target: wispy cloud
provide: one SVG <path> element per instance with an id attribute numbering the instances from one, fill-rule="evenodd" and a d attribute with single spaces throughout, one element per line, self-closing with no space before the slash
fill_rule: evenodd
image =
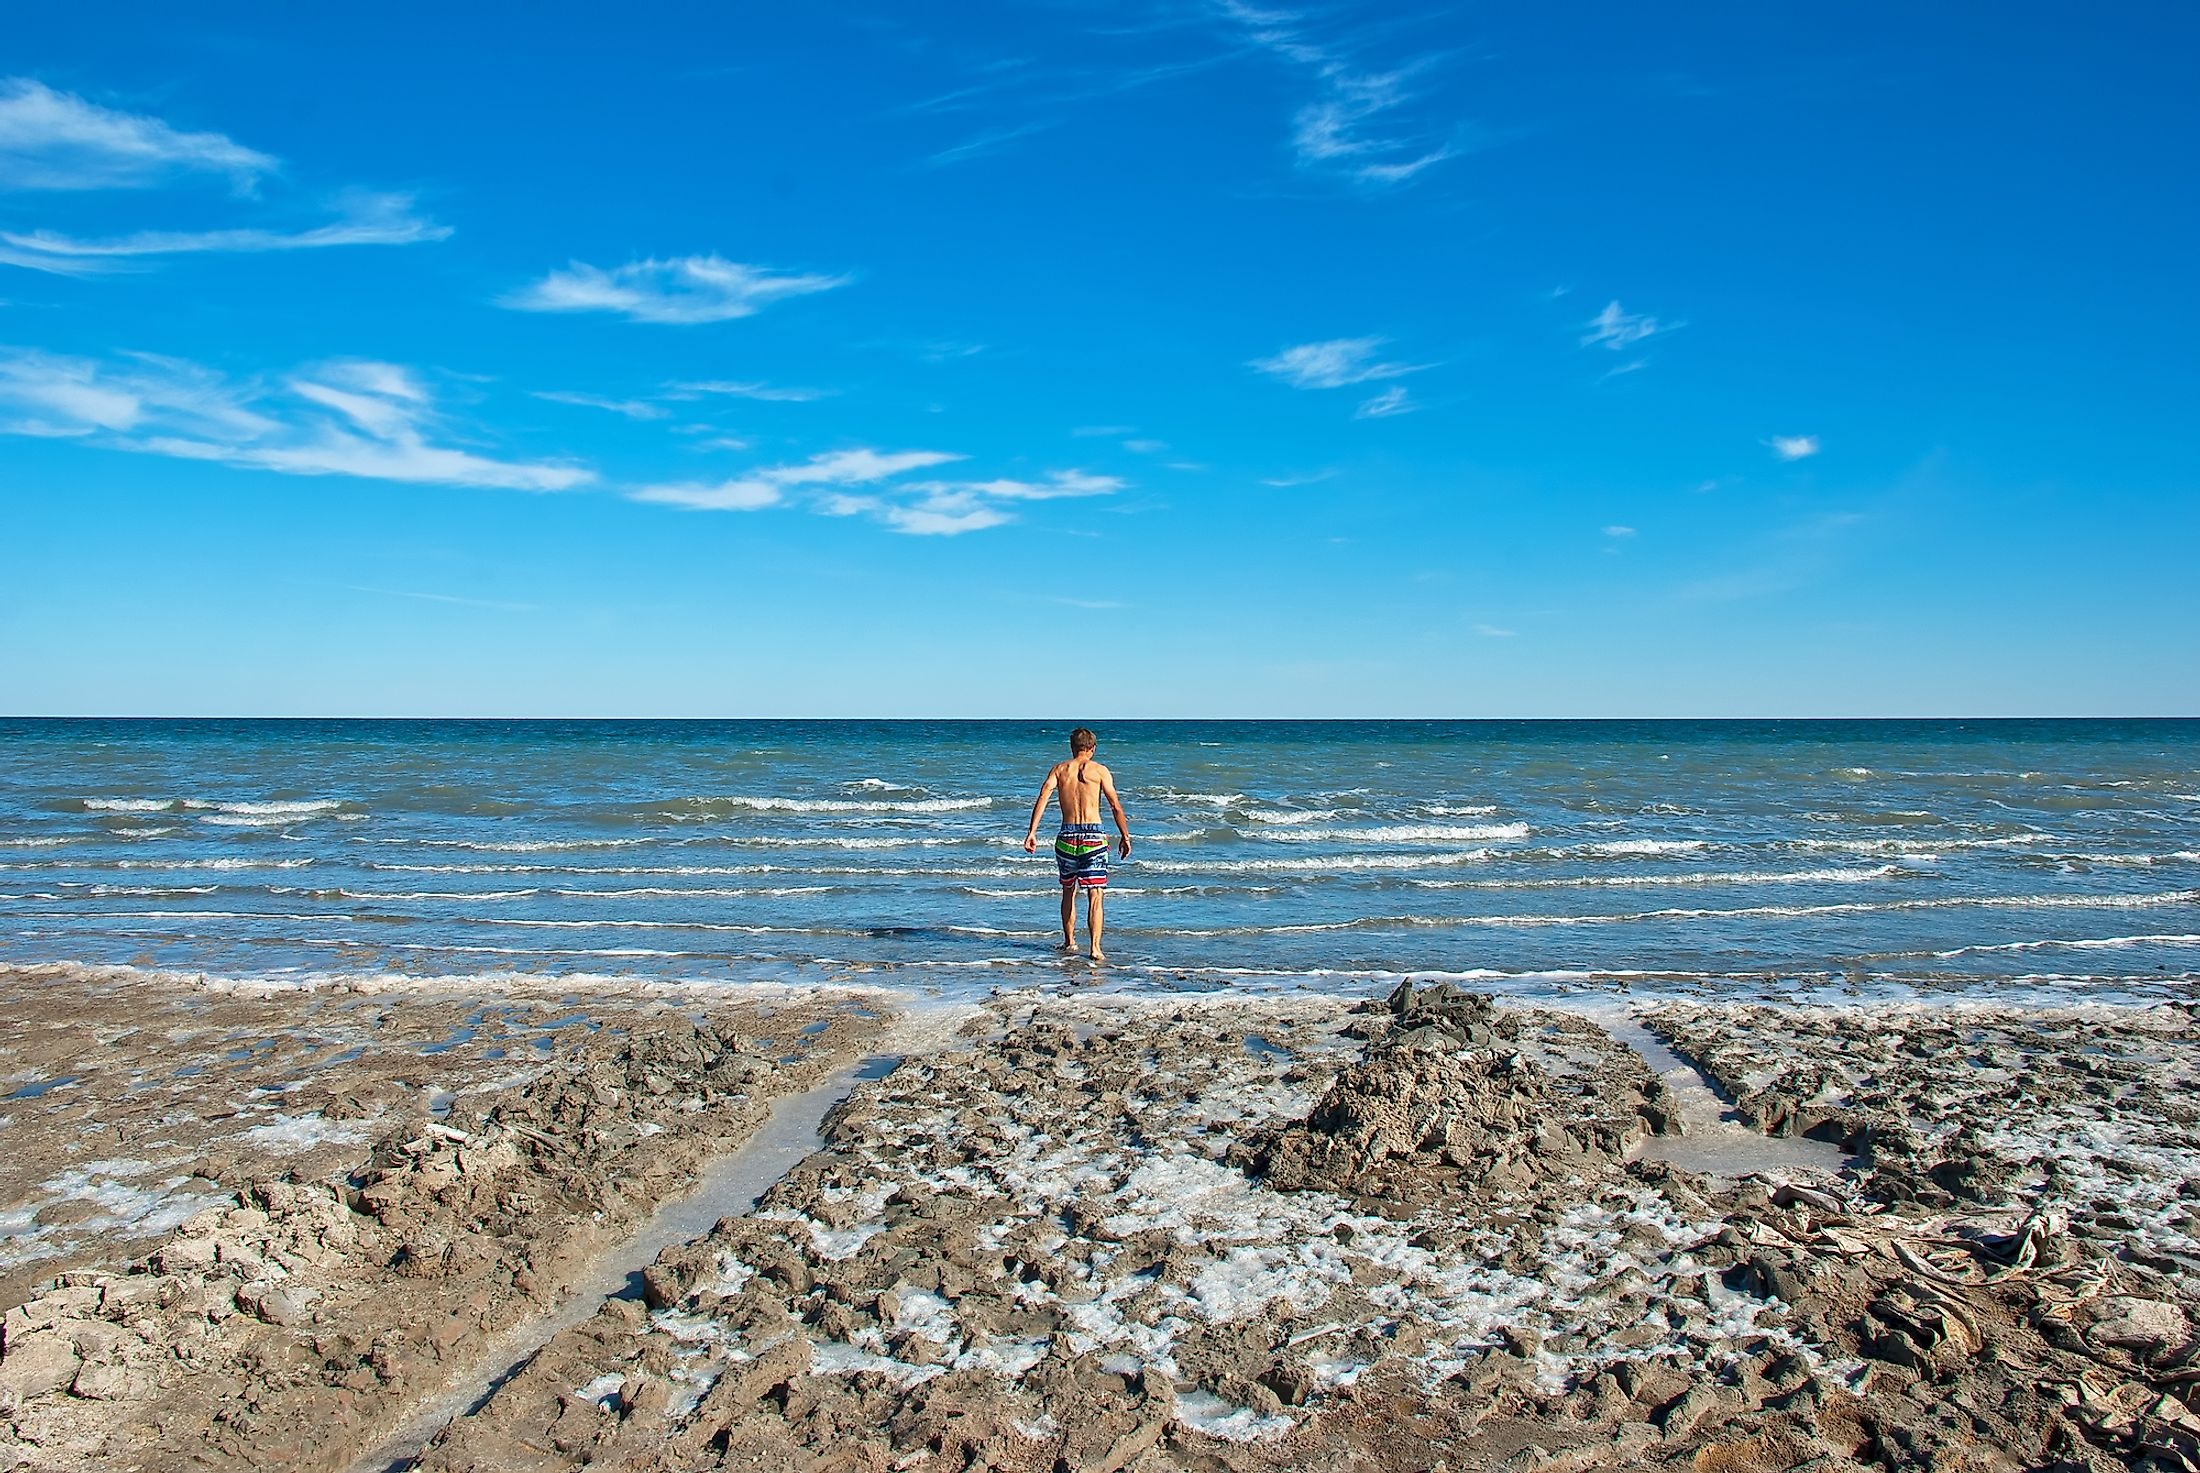
<path id="1" fill-rule="evenodd" d="M 519 310 L 547 312 L 608 311 L 642 322 L 683 325 L 723 321 L 749 316 L 775 301 L 831 290 L 847 283 L 847 276 L 778 272 L 709 254 L 663 259 L 650 258 L 607 270 L 577 261 L 501 298 L 499 304 Z"/>
<path id="2" fill-rule="evenodd" d="M 435 603 L 495 610 L 506 612 L 534 612 L 539 610 L 539 604 L 494 600 L 433 592 L 393 589 L 362 585 L 346 585 L 349 591 Z"/>
<path id="3" fill-rule="evenodd" d="M 1336 468 L 1326 468 L 1319 471 L 1295 475 L 1289 475 L 1261 479 L 1260 484 L 1268 487 L 1283 489 L 1315 484 L 1333 478 L 1337 473 Z"/>
<path id="4" fill-rule="evenodd" d="M 1386 340 L 1380 336 L 1315 342 L 1289 347 L 1272 356 L 1252 361 L 1248 366 L 1302 389 L 1330 389 L 1403 376 L 1432 366 L 1380 361 L 1376 356 Z"/>
<path id="5" fill-rule="evenodd" d="M 559 391 L 533 391 L 532 397 L 550 402 L 599 409 L 637 420 L 655 420 L 667 417 L 670 412 L 660 405 L 641 400 L 625 400 L 581 392 Z"/>
<path id="6" fill-rule="evenodd" d="M 1605 526 L 1602 530 L 1605 537 L 1616 540 L 1622 540 L 1631 539 L 1637 535 L 1635 527 L 1624 525 L 1614 524 Z"/>
<path id="7" fill-rule="evenodd" d="M 1675 331 L 1685 323 L 1661 323 L 1655 316 L 1625 312 L 1616 298 L 1584 326 L 1588 329 L 1580 339 L 1582 347 L 1601 347 L 1611 351 L 1622 351 L 1662 333 Z"/>
<path id="8" fill-rule="evenodd" d="M 717 484 L 692 482 L 634 488 L 627 493 L 632 499 L 694 510 L 753 511 L 797 503 L 826 516 L 865 516 L 895 531 L 913 535 L 954 535 L 995 527 L 1013 520 L 1015 504 L 1110 494 L 1123 486 L 1119 479 L 1072 470 L 1053 472 L 1039 479 L 945 480 L 901 480 L 907 473 L 961 460 L 960 455 L 936 451 L 884 452 L 866 448 L 819 455 L 802 462 L 760 468 Z"/>
<path id="9" fill-rule="evenodd" d="M 706 395 L 724 396 L 771 402 L 810 402 L 830 396 L 835 391 L 811 388 L 775 386 L 760 382 L 705 380 L 675 382 L 667 386 L 666 399 L 690 400 Z"/>
<path id="10" fill-rule="evenodd" d="M 636 487 L 626 492 L 630 499 L 697 510 L 755 511 L 783 503 L 791 490 L 802 487 L 862 485 L 963 458 L 953 453 L 930 451 L 882 452 L 866 448 L 818 454 L 803 462 L 761 468 L 739 477 L 715 483 L 687 482 Z"/>
<path id="11" fill-rule="evenodd" d="M 442 420 L 416 372 L 403 366 L 364 360 L 338 360 L 295 375 L 274 388 L 259 384 L 236 385 L 198 364 L 132 353 L 105 362 L 12 349 L 0 351 L 0 433 L 77 438 L 105 447 L 298 475 L 341 475 L 400 482 L 549 491 L 584 485 L 594 473 L 571 462 L 504 460 L 433 442 Z"/>
<path id="12" fill-rule="evenodd" d="M 1353 419 L 1385 418 L 1415 412 L 1419 407 L 1403 386 L 1393 386 L 1361 402 L 1354 410 Z"/>
<path id="13" fill-rule="evenodd" d="M 984 133 L 926 156 L 921 162 L 923 168 L 947 167 L 997 152 L 1015 142 L 1055 126 L 1053 121 L 1043 121 Z"/>
<path id="14" fill-rule="evenodd" d="M 254 253 L 362 245 L 401 245 L 443 240 L 453 231 L 417 213 L 411 195 L 355 192 L 339 197 L 337 221 L 304 230 L 286 231 L 257 228 L 234 228 L 196 231 L 142 231 L 115 237 L 84 239 L 48 231 L 0 232 L 0 242 L 13 249 L 0 251 L 0 262 L 66 275 L 98 274 L 128 265 L 135 259 L 192 253 Z"/>
<path id="15" fill-rule="evenodd" d="M 1821 450 L 1820 439 L 1815 435 L 1797 435 L 1793 436 L 1772 436 L 1764 442 L 1781 461 L 1795 461 L 1818 455 Z"/>
<path id="16" fill-rule="evenodd" d="M 1490 638 L 1516 638 L 1516 630 L 1478 622 L 1470 626 L 1472 632 L 1478 636 Z"/>
<path id="17" fill-rule="evenodd" d="M 110 109 L 25 77 L 0 82 L 0 188 L 53 191 L 154 187 L 196 174 L 224 177 L 238 194 L 250 194 L 262 178 L 280 168 L 277 160 L 216 132 L 182 132 L 158 118 Z"/>
<path id="18" fill-rule="evenodd" d="M 1289 10 L 1264 8 L 1239 0 L 1218 0 L 1217 9 L 1250 44 L 1313 76 L 1317 95 L 1297 110 L 1292 121 L 1291 144 L 1301 166 L 1341 174 L 1359 183 L 1385 187 L 1406 182 L 1457 153 L 1452 144 L 1404 121 L 1402 114 L 1417 97 L 1410 84 L 1439 58 L 1421 55 L 1385 69 L 1357 62 L 1344 42 L 1318 37 L 1308 14 Z"/>

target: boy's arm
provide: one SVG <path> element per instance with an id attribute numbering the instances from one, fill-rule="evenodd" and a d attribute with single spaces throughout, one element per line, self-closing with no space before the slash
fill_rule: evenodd
<path id="1" fill-rule="evenodd" d="M 1127 817 L 1118 797 L 1112 778 L 1112 772 L 1103 769 L 1101 776 L 1101 790 L 1110 808 L 1118 831 L 1120 856 L 1127 858 L 1131 852 L 1132 842 L 1129 834 Z"/>
<path id="2" fill-rule="evenodd" d="M 1023 847 L 1027 853 L 1036 851 L 1037 833 L 1047 803 L 1057 787 L 1059 766 L 1050 770 L 1034 804 Z"/>

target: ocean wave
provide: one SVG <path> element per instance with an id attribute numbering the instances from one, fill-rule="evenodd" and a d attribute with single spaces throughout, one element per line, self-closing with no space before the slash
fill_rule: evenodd
<path id="1" fill-rule="evenodd" d="M 254 828 L 284 827 L 296 822 L 305 815 L 290 813 L 266 813 L 258 814 L 219 812 L 199 814 L 199 821 L 205 824 L 225 827 Z"/>
<path id="2" fill-rule="evenodd" d="M 94 867 L 135 870 L 225 870 L 296 869 L 310 867 L 316 862 L 311 856 L 302 856 L 290 859 L 217 858 L 209 859 L 143 860 L 104 861 L 95 866 L 89 864 L 71 867 L 86 868 Z"/>
<path id="3" fill-rule="evenodd" d="M 1475 863 L 1488 860 L 1494 851 L 1480 848 L 1447 854 L 1434 852 L 1385 855 L 1352 854 L 1282 858 L 1218 859 L 1206 862 L 1142 859 L 1135 862 L 1138 868 L 1158 873 L 1210 874 L 1287 872 L 1294 873 L 1313 873 L 1333 871 L 1417 869 L 1426 867 Z"/>
<path id="4" fill-rule="evenodd" d="M 1424 811 L 1432 816 L 1445 817 L 1467 817 L 1492 815 L 1499 811 L 1498 805 L 1492 804 L 1449 805 L 1443 804 L 1431 804 L 1425 806 Z"/>
<path id="5" fill-rule="evenodd" d="M 1536 879 L 1411 879 L 1407 883 L 1420 887 L 1442 889 L 1492 889 L 1657 888 L 1685 885 L 1723 885 L 1849 883 L 1893 878 L 1905 874 L 1901 866 L 1890 864 L 1867 869 L 1817 869 L 1796 871 L 1676 872 L 1659 874 L 1604 875 L 1598 874 Z"/>
<path id="6" fill-rule="evenodd" d="M 1270 810 L 1251 809 L 1244 812 L 1242 816 L 1245 821 L 1257 824 L 1290 826 L 1332 820 L 1338 817 L 1341 810 L 1331 809 L 1311 810 L 1278 809 Z"/>
<path id="7" fill-rule="evenodd" d="M 602 888 L 598 889 L 555 888 L 549 893 L 568 898 L 668 898 L 687 899 L 780 898 L 810 894 L 843 893 L 850 887 L 825 885 L 801 885 L 795 886 L 723 887 L 672 887 L 650 886 Z"/>
<path id="8" fill-rule="evenodd" d="M 1532 832 L 1528 824 L 1516 823 L 1477 825 L 1407 824 L 1382 825 L 1361 829 L 1335 828 L 1293 829 L 1261 836 L 1274 841 L 1364 843 L 1466 842 L 1525 838 Z"/>
<path id="9" fill-rule="evenodd" d="M 1247 802 L 1247 795 L 1240 793 L 1213 794 L 1209 793 L 1190 793 L 1167 789 L 1151 789 L 1149 794 L 1158 801 L 1180 804 L 1227 807 Z"/>
<path id="10" fill-rule="evenodd" d="M 1753 918 L 1801 918 L 1833 915 L 1964 908 L 2131 909 L 2200 902 L 2200 890 L 2148 896 L 2110 897 L 2060 896 L 1955 897 L 1881 902 L 1848 902 L 1798 906 L 1674 907 L 1628 913 L 1522 914 L 1447 916 L 1409 914 L 1272 925 L 1233 926 L 1171 933 L 1195 936 L 1216 936 L 1410 928 L 1478 928 L 1601 926 L 1665 921 Z"/>
<path id="11" fill-rule="evenodd" d="M 141 813 L 167 811 L 176 804 L 173 799 L 109 798 L 93 797 L 80 800 L 81 806 L 86 811 L 98 812 Z"/>
<path id="12" fill-rule="evenodd" d="M 995 800 L 990 797 L 852 800 L 844 799 L 814 799 L 737 795 L 707 798 L 699 797 L 682 800 L 669 806 L 685 813 L 727 811 L 854 814 L 906 813 L 924 814 L 969 811 L 993 807 Z"/>
<path id="13" fill-rule="evenodd" d="M 1572 852 L 1608 856 L 1632 856 L 1698 852 L 1708 847 L 1705 840 L 1630 839 L 1597 842 L 1576 846 Z"/>
<path id="14" fill-rule="evenodd" d="M 2016 942 L 1974 945 L 1933 952 L 1887 953 L 1889 959 L 1911 958 L 1952 959 L 1971 954 L 2021 952 L 2060 949 L 2078 950 L 2123 949 L 2145 945 L 2176 946 L 2200 946 L 2200 934 L 2171 933 L 2099 938 L 2047 938 Z"/>
<path id="15" fill-rule="evenodd" d="M 273 815 L 302 816 L 338 810 L 345 806 L 341 800 L 216 801 L 185 799 L 182 806 L 194 810 L 207 810 L 236 815 Z"/>
<path id="16" fill-rule="evenodd" d="M 2027 834 L 1986 838 L 1895 839 L 1891 838 L 1859 839 L 1834 839 L 1800 838 L 1774 841 L 1774 847 L 1808 851 L 1899 854 L 1932 854 L 1947 850 L 2001 849 L 2051 842 L 2056 836 L 2047 834 Z"/>

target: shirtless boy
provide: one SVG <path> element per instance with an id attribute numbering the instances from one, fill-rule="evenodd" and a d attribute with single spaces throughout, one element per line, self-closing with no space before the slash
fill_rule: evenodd
<path id="1" fill-rule="evenodd" d="M 1061 890 L 1062 950 L 1074 951 L 1075 896 L 1081 890 L 1087 898 L 1087 926 L 1092 960 L 1105 960 L 1102 945 L 1104 892 L 1108 871 L 1108 845 L 1099 820 L 1101 800 L 1105 799 L 1117 830 L 1119 855 L 1128 858 L 1132 847 L 1125 814 L 1108 769 L 1094 759 L 1097 739 L 1092 731 L 1081 726 L 1070 734 L 1071 759 L 1056 765 L 1048 775 L 1033 808 L 1023 848 L 1035 853 L 1039 828 L 1050 794 L 1058 799 L 1062 823 L 1054 845 Z"/>

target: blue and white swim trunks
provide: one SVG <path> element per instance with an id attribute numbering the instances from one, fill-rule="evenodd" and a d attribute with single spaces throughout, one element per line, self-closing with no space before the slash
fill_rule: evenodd
<path id="1" fill-rule="evenodd" d="M 1055 842 L 1055 856 L 1061 885 L 1092 889 L 1105 888 L 1108 878 L 1108 843 L 1101 826 L 1096 823 L 1072 823 L 1062 825 Z"/>

